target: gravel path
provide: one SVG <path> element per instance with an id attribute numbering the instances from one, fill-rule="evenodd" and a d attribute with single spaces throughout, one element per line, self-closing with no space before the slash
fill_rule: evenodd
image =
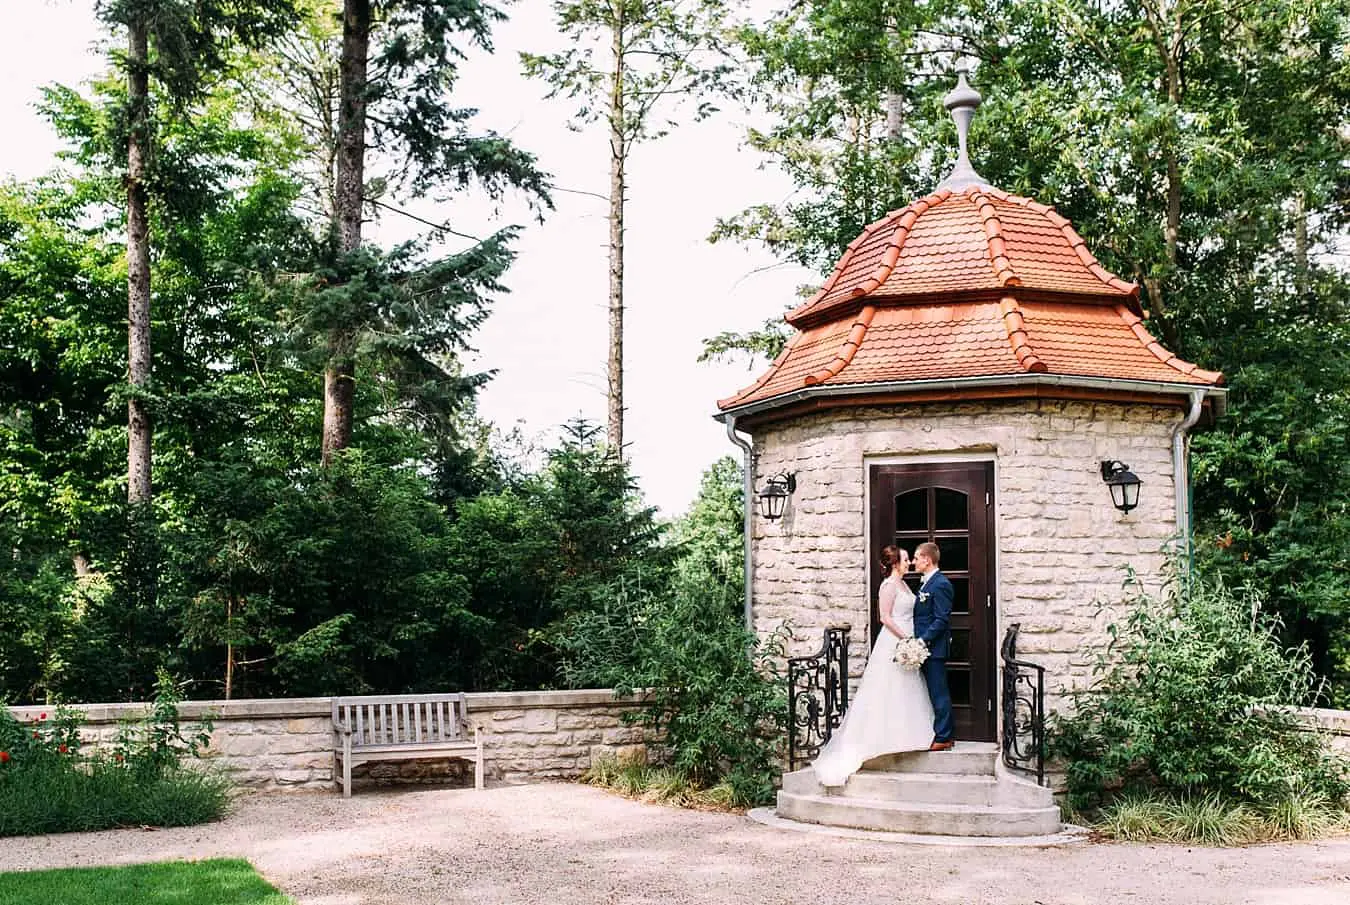
<path id="1" fill-rule="evenodd" d="M 540 903 L 544 905 L 605 905 L 609 903 L 740 905 L 931 902 L 1066 905 L 1131 902 L 1147 905 L 1218 903 L 1342 905 L 1350 901 L 1350 840 L 1219 850 L 1137 845 L 1093 844 L 1043 849 L 943 848 L 829 838 L 770 829 L 738 816 L 693 812 L 632 802 L 593 788 L 574 785 L 539 785 L 473 790 L 366 792 L 346 801 L 332 794 L 253 795 L 242 798 L 233 814 L 219 825 L 158 831 L 131 830 L 0 840 L 0 871 L 222 856 L 246 856 L 269 879 L 304 905 L 392 905 L 396 903 Z"/>

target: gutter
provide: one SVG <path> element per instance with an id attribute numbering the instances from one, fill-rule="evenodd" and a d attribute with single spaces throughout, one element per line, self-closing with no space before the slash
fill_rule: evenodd
<path id="1" fill-rule="evenodd" d="M 999 387 L 1046 386 L 1193 397 L 1197 393 L 1214 401 L 1216 416 L 1226 409 L 1227 390 L 1221 387 L 1179 383 L 1037 373 L 1020 373 L 1005 375 L 910 381 L 896 381 L 838 385 L 816 385 L 729 409 L 713 416 L 717 419 L 739 418 L 813 398 L 834 398 L 890 392 L 950 391 L 959 392 Z"/>
<path id="2" fill-rule="evenodd" d="M 728 438 L 743 451 L 743 495 L 744 525 L 743 529 L 744 581 L 744 617 L 747 630 L 754 632 L 752 601 L 753 565 L 752 556 L 752 525 L 754 494 L 754 450 L 751 444 L 736 432 L 737 414 L 725 414 L 718 417 L 725 421 Z"/>
<path id="3" fill-rule="evenodd" d="M 1187 439 L 1188 432 L 1198 422 L 1206 393 L 1206 389 L 1192 389 L 1190 393 L 1190 407 L 1185 417 L 1172 428 L 1172 455 L 1174 476 L 1176 529 L 1189 572 L 1191 554 L 1190 491 Z"/>

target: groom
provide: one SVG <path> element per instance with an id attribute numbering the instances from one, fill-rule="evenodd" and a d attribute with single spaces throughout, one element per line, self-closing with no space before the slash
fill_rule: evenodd
<path id="1" fill-rule="evenodd" d="M 916 636 L 928 646 L 930 655 L 923 665 L 922 670 L 934 711 L 934 739 L 929 750 L 937 751 L 948 750 L 954 746 L 952 707 L 946 676 L 946 664 L 950 643 L 950 619 L 954 596 L 952 583 L 939 571 L 940 551 L 936 543 L 926 542 L 917 546 L 914 557 L 914 568 L 923 575 L 914 610 L 914 628 Z"/>

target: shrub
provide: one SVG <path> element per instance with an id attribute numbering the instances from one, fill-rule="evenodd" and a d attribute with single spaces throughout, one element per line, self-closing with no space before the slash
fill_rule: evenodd
<path id="1" fill-rule="evenodd" d="M 50 720 L 45 713 L 26 724 L 18 722 L 6 707 L 0 709 L 0 836 L 98 830 L 121 826 L 188 826 L 219 818 L 229 805 L 229 782 L 221 775 L 186 768 L 185 759 L 199 754 L 209 735 L 209 725 L 198 726 L 185 737 L 178 724 L 176 692 L 169 677 L 161 672 L 158 683 L 159 691 L 151 714 L 142 723 L 123 726 L 111 751 L 86 755 L 80 750 L 78 732 L 82 713 L 59 706 Z"/>
<path id="2" fill-rule="evenodd" d="M 1348 789 L 1346 766 L 1289 708 L 1309 702 L 1316 691 L 1309 661 L 1303 650 L 1287 651 L 1280 646 L 1278 621 L 1262 614 L 1260 597 L 1248 589 L 1241 598 L 1223 585 L 1194 579 L 1186 586 L 1174 581 L 1160 598 L 1136 592 L 1123 622 L 1110 627 L 1111 642 L 1098 662 L 1094 686 L 1075 695 L 1072 715 L 1055 720 L 1051 730 L 1051 752 L 1065 760 L 1071 808 L 1098 809 L 1120 793 L 1155 794 L 1186 805 L 1175 815 L 1190 822 L 1187 839 L 1216 839 L 1232 835 L 1216 827 L 1216 809 L 1246 806 L 1266 814 L 1300 807 L 1292 802 L 1321 802 L 1338 809 L 1344 805 Z M 1121 825 L 1121 812 L 1107 810 L 1103 815 Z"/>
<path id="3" fill-rule="evenodd" d="M 778 636 L 761 642 L 742 625 L 735 603 L 715 591 L 716 582 L 692 574 L 675 582 L 668 595 L 617 592 L 607 608 L 575 617 L 557 639 L 563 651 L 564 675 L 572 686 L 599 685 L 614 687 L 620 695 L 646 689 L 646 706 L 633 718 L 653 731 L 663 733 L 670 764 L 694 790 L 705 790 L 725 782 L 735 806 L 748 806 L 772 800 L 786 718 L 786 695 L 776 663 L 782 660 L 782 642 Z"/>

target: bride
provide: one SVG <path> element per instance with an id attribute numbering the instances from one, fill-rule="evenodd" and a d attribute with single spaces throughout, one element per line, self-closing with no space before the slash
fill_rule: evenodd
<path id="1" fill-rule="evenodd" d="M 840 786 L 869 759 L 893 752 L 927 750 L 933 738 L 934 711 L 921 671 L 905 669 L 892 661 L 898 638 L 914 636 L 914 595 L 902 578 L 909 569 L 909 554 L 893 545 L 883 548 L 880 561 L 887 574 L 879 589 L 879 613 L 883 627 L 867 661 L 857 692 L 841 723 L 812 765 L 817 780 L 824 786 Z"/>

